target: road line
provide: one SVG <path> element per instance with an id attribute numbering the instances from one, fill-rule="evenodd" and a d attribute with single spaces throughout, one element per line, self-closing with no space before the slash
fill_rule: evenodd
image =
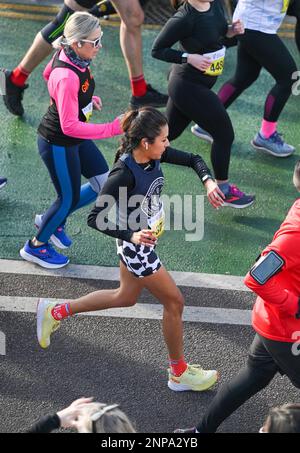
<path id="1" fill-rule="evenodd" d="M 1 11 L 0 13 L 0 17 L 3 17 L 15 19 L 38 20 L 36 21 L 50 21 L 52 17 L 53 16 L 48 15 L 44 15 L 21 13 L 11 11 Z"/>
<path id="2" fill-rule="evenodd" d="M 33 264 L 19 260 L 0 260 L 0 273 L 9 274 L 18 274 L 37 276 L 45 276 L 71 278 L 75 278 L 112 281 L 119 281 L 119 267 L 110 267 L 83 265 L 77 265 L 71 264 L 64 268 L 51 270 L 45 269 Z M 243 283 L 243 277 L 217 274 L 212 274 L 185 272 L 171 271 L 170 273 L 178 286 L 216 289 L 248 292 L 250 291 Z"/>
<path id="3" fill-rule="evenodd" d="M 26 11 L 35 12 L 35 11 L 47 13 L 57 13 L 61 8 L 58 6 L 50 6 L 32 5 L 20 4 L 4 3 L 0 3 L 0 9 L 9 9 L 17 11 Z"/>
<path id="4" fill-rule="evenodd" d="M 183 320 L 187 322 L 221 324 L 240 325 L 247 326 L 251 325 L 251 310 L 230 309 L 203 307 L 186 306 L 183 315 Z M 81 314 L 78 316 L 110 317 L 126 319 L 140 319 L 161 320 L 163 309 L 161 305 L 153 304 L 145 304 L 141 303 L 133 307 L 105 310 Z M 5 296 L 0 296 L 0 312 L 31 313 L 36 313 L 37 298 Z M 52 301 L 58 301 L 55 299 L 48 299 Z"/>

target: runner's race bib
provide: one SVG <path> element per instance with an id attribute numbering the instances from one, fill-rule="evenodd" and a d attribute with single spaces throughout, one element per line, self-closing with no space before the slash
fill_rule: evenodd
<path id="1" fill-rule="evenodd" d="M 164 232 L 165 224 L 165 215 L 163 207 L 163 205 L 161 205 L 161 207 L 158 213 L 148 219 L 149 228 L 153 231 L 153 233 L 157 238 L 161 236 Z"/>
<path id="2" fill-rule="evenodd" d="M 83 114 L 85 115 L 86 121 L 87 122 L 89 122 L 93 112 L 93 102 L 90 102 L 87 106 L 82 109 Z"/>
<path id="3" fill-rule="evenodd" d="M 210 67 L 203 73 L 210 76 L 218 76 L 222 74 L 224 66 L 224 64 L 226 49 L 224 46 L 223 48 L 217 51 L 204 54 L 203 55 L 203 56 L 208 58 L 212 61 Z"/>
<path id="4" fill-rule="evenodd" d="M 285 13 L 287 12 L 290 0 L 284 0 L 282 1 L 283 5 L 282 3 L 282 8 L 281 13 Z"/>

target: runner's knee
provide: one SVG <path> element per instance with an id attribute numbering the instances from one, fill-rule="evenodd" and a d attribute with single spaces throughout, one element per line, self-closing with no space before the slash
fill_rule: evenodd
<path id="1" fill-rule="evenodd" d="M 63 31 L 64 25 L 67 20 L 74 12 L 74 10 L 70 9 L 68 6 L 64 5 L 59 12 L 52 22 L 48 23 L 41 31 L 41 33 L 46 42 L 50 44 L 58 38 L 63 34 Z"/>
<path id="2" fill-rule="evenodd" d="M 171 295 L 164 304 L 164 307 L 169 311 L 171 311 L 177 314 L 178 313 L 182 314 L 184 307 L 184 298 L 182 294 L 180 293 L 179 293 L 175 295 Z"/>
<path id="3" fill-rule="evenodd" d="M 120 14 L 122 22 L 128 30 L 135 29 L 141 27 L 144 21 L 144 13 L 141 7 L 133 9 L 129 7 L 125 9 L 124 13 Z"/>

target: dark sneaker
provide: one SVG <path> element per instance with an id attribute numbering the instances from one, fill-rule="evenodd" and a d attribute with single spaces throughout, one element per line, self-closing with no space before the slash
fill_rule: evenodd
<path id="1" fill-rule="evenodd" d="M 130 103 L 131 108 L 138 108 L 146 106 L 151 106 L 157 108 L 166 106 L 168 99 L 168 95 L 163 94 L 156 90 L 149 84 L 147 86 L 147 91 L 145 95 L 137 97 L 138 96 L 132 96 L 130 102 Z"/>
<path id="2" fill-rule="evenodd" d="M 1 177 L 0 178 L 0 189 L 2 189 L 7 183 L 7 178 Z"/>
<path id="3" fill-rule="evenodd" d="M 225 195 L 225 199 L 223 205 L 224 206 L 235 208 L 244 208 L 248 207 L 254 203 L 255 199 L 255 195 L 246 195 L 244 192 L 240 191 L 236 185 L 230 184 L 229 187 L 230 187 L 229 192 Z"/>
<path id="4" fill-rule="evenodd" d="M 3 98 L 5 105 L 9 111 L 11 113 L 17 116 L 21 116 L 25 113 L 22 105 L 23 93 L 28 86 L 27 84 L 22 87 L 17 86 L 13 84 L 10 78 L 11 74 L 11 71 L 1 69 L 1 79 L 4 73 L 5 81 L 5 87 L 3 95 Z"/>
<path id="5" fill-rule="evenodd" d="M 291 155 L 295 152 L 295 148 L 291 145 L 287 144 L 281 137 L 281 135 L 276 130 L 269 138 L 265 138 L 258 132 L 251 142 L 252 146 L 256 149 L 270 154 L 273 156 L 281 158 L 287 157 Z"/>
<path id="6" fill-rule="evenodd" d="M 35 263 L 45 268 L 51 269 L 55 269 L 60 268 L 65 266 L 69 263 L 69 259 L 65 256 L 60 254 L 48 243 L 44 244 L 39 247 L 32 247 L 29 240 L 27 241 L 24 246 L 20 251 L 20 255 L 24 260 Z"/>
<path id="7" fill-rule="evenodd" d="M 174 433 L 181 434 L 196 433 L 196 428 L 194 427 L 190 428 L 184 429 L 177 429 L 172 432 Z"/>

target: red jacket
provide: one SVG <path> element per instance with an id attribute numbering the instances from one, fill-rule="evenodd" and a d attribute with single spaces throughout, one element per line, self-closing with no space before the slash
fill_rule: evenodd
<path id="1" fill-rule="evenodd" d="M 298 199 L 291 208 L 285 220 L 275 234 L 272 242 L 262 253 L 263 256 L 273 249 L 285 260 L 285 264 L 281 272 L 272 277 L 269 281 L 262 285 L 256 282 L 248 273 L 243 283 L 258 295 L 252 314 L 252 323 L 254 330 L 264 337 L 272 340 L 284 342 L 294 342 L 300 339 L 300 321 L 295 316 L 299 309 L 298 303 L 300 294 L 300 199 Z"/>

